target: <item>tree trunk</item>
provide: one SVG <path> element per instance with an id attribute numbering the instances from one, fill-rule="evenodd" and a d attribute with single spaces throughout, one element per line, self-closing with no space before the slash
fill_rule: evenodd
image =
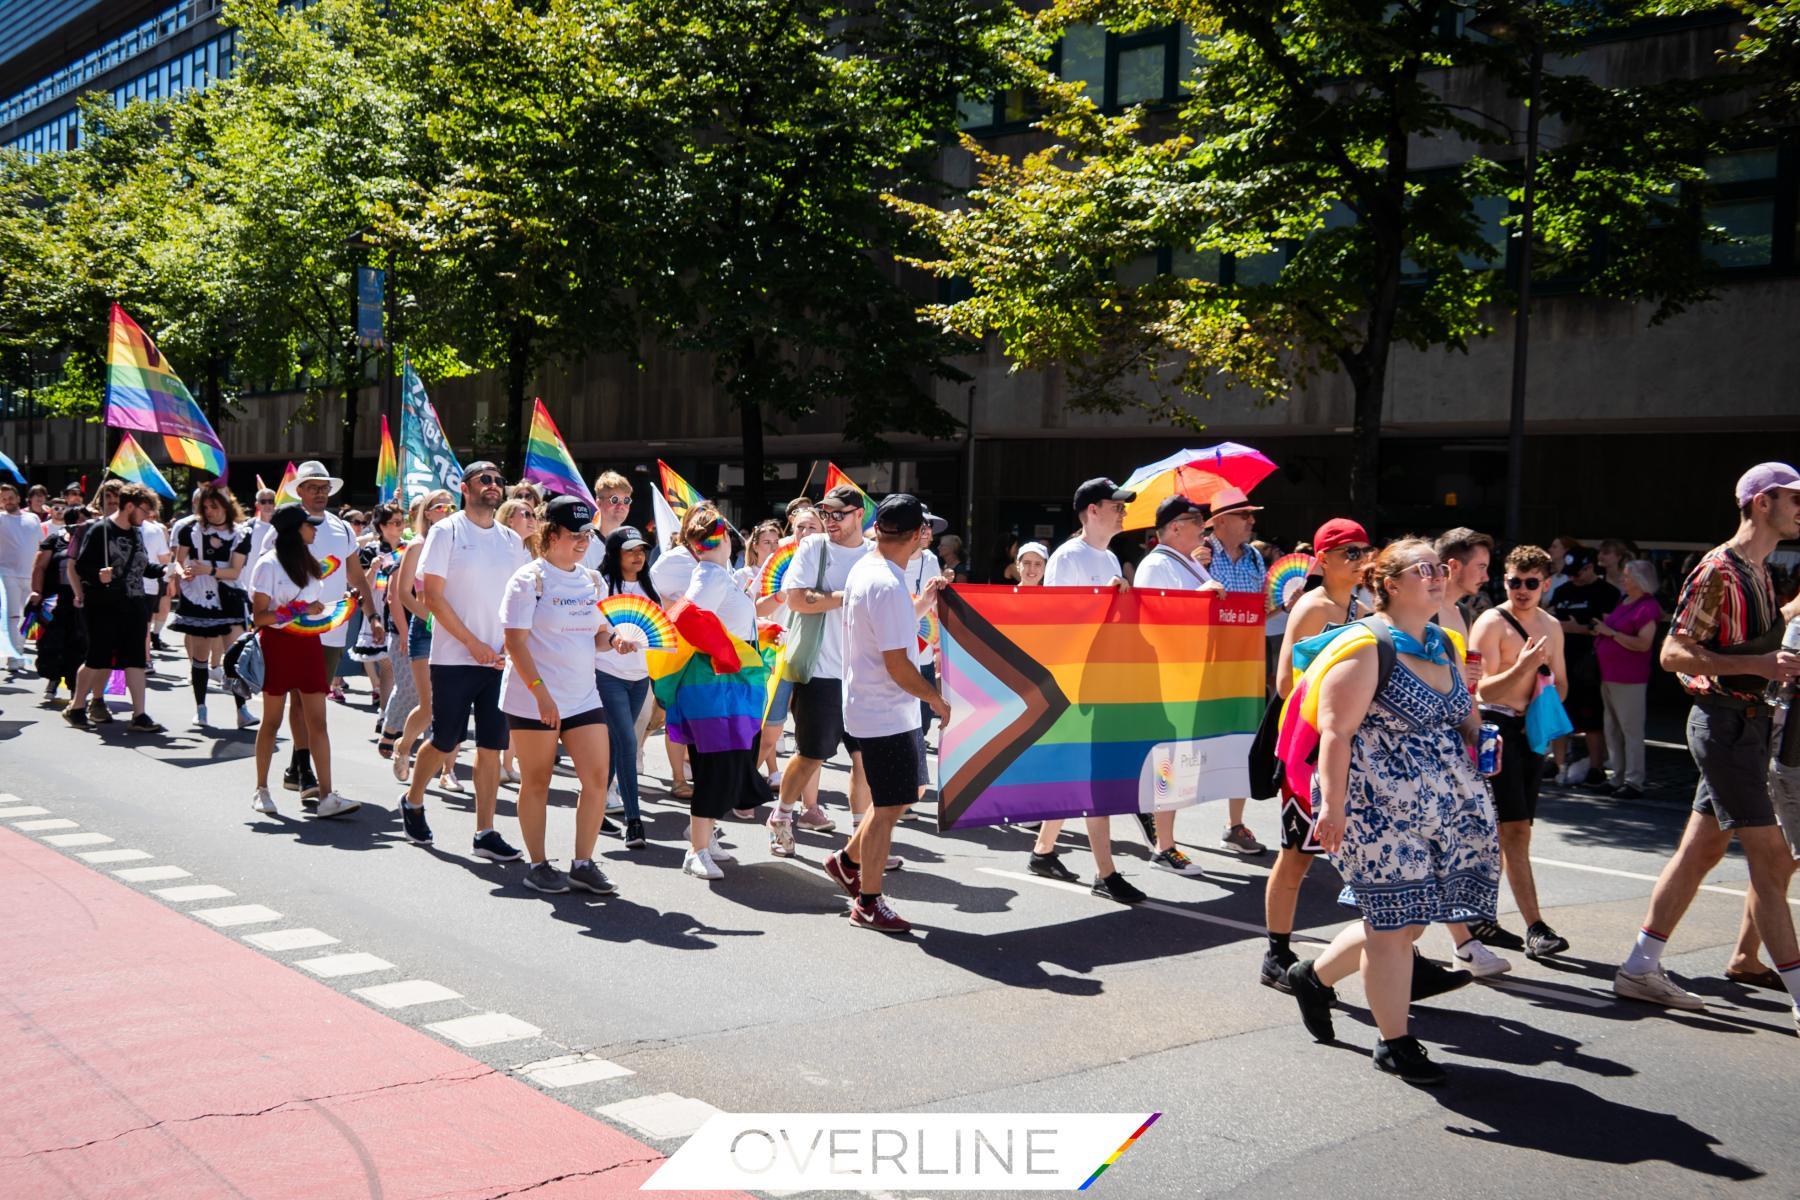
<path id="1" fill-rule="evenodd" d="M 1350 513 L 1378 543 L 1381 537 L 1379 491 L 1382 411 L 1385 391 L 1385 370 L 1375 372 L 1365 371 L 1350 371 L 1354 397 L 1353 430 L 1353 452 L 1350 486 Z"/>
<path id="2" fill-rule="evenodd" d="M 507 388 L 507 428 L 506 457 L 501 469 L 508 479 L 518 479 L 523 469 L 524 441 L 528 417 L 524 409 L 529 366 L 530 335 L 524 318 L 514 318 L 509 338 Z"/>

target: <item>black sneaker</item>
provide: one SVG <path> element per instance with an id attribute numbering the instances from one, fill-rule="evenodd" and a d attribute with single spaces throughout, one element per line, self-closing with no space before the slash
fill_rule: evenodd
<path id="1" fill-rule="evenodd" d="M 1424 957 L 1414 950 L 1410 1000 L 1415 1001 L 1425 1000 L 1455 990 L 1472 982 L 1474 977 L 1470 972 L 1449 970 L 1433 960 Z"/>
<path id="2" fill-rule="evenodd" d="M 1467 928 L 1472 936 L 1485 945 L 1491 948 L 1517 951 L 1525 948 L 1524 940 L 1492 921 L 1470 923 Z"/>
<path id="3" fill-rule="evenodd" d="M 1311 960 L 1296 961 L 1286 972 L 1288 986 L 1286 990 L 1296 999 L 1304 1025 L 1316 1041 L 1328 1043 L 1335 1040 L 1331 1010 L 1336 993 L 1317 978 Z"/>
<path id="4" fill-rule="evenodd" d="M 1610 791 L 1612 786 L 1607 775 L 1604 770 L 1591 770 L 1582 781 L 1578 782 L 1577 787 L 1584 791 L 1596 793 L 1605 793 Z"/>
<path id="5" fill-rule="evenodd" d="M 479 834 L 473 839 L 472 852 L 475 856 L 495 862 L 507 862 L 519 860 L 522 856 L 521 852 L 505 841 L 497 831 L 490 829 Z"/>
<path id="6" fill-rule="evenodd" d="M 1153 853 L 1157 850 L 1157 840 L 1153 815 L 1146 813 L 1133 814 L 1134 822 L 1138 829 L 1147 848 Z"/>
<path id="7" fill-rule="evenodd" d="M 319 782 L 311 766 L 308 764 L 301 766 L 298 777 L 298 784 L 304 807 L 309 810 L 316 809 L 321 790 Z"/>
<path id="8" fill-rule="evenodd" d="M 283 772 L 282 785 L 285 790 L 298 792 L 300 788 L 298 769 L 296 765 L 291 765 Z"/>
<path id="9" fill-rule="evenodd" d="M 603 817 L 600 832 L 607 836 L 617 837 L 622 836 L 623 828 L 620 823 L 609 817 Z"/>
<path id="10" fill-rule="evenodd" d="M 1090 889 L 1092 894 L 1103 898 L 1107 898 L 1123 904 L 1134 905 L 1142 902 L 1148 897 L 1116 871 L 1106 877 L 1096 877 Z"/>
<path id="11" fill-rule="evenodd" d="M 1028 870 L 1031 874 L 1064 882 L 1079 882 L 1079 876 L 1062 863 L 1058 852 L 1054 851 L 1047 854 L 1031 853 L 1028 862 Z"/>
<path id="12" fill-rule="evenodd" d="M 1372 1061 L 1376 1069 L 1396 1076 L 1408 1083 L 1420 1086 L 1435 1086 L 1444 1083 L 1448 1077 L 1447 1071 L 1441 1066 L 1432 1062 L 1416 1037 L 1408 1036 L 1377 1042 Z"/>
<path id="13" fill-rule="evenodd" d="M 1298 961 L 1296 956 L 1291 950 L 1279 956 L 1272 948 L 1265 951 L 1261 966 L 1259 982 L 1264 986 L 1286 993 L 1292 993 L 1287 978 L 1288 968 Z"/>
<path id="14" fill-rule="evenodd" d="M 399 810 L 402 817 L 404 833 L 414 844 L 429 845 L 433 842 L 432 832 L 427 821 L 423 805 L 415 807 L 408 802 L 406 793 L 402 792 L 399 802 Z"/>
<path id="15" fill-rule="evenodd" d="M 1623 800 L 1639 800 L 1644 798 L 1645 793 L 1641 788 L 1628 784 L 1623 784 L 1615 787 L 1610 791 L 1613 798 Z"/>
<path id="16" fill-rule="evenodd" d="M 549 894 L 562 894 L 570 891 L 571 881 L 570 877 L 547 862 L 531 865 L 521 881 L 528 889 Z"/>
<path id="17" fill-rule="evenodd" d="M 86 711 L 80 705 L 72 704 L 62 710 L 62 718 L 72 727 L 85 730 L 91 727 Z"/>
<path id="18" fill-rule="evenodd" d="M 167 651 L 168 647 L 160 635 L 153 633 L 150 638 L 151 646 L 158 651 Z"/>
<path id="19" fill-rule="evenodd" d="M 1544 922 L 1538 921 L 1528 928 L 1524 948 L 1527 957 L 1534 960 L 1544 957 L 1559 954 L 1569 949 L 1569 942 L 1558 934 Z"/>
<path id="20" fill-rule="evenodd" d="M 125 733 L 148 734 L 154 734 L 163 732 L 164 728 L 161 724 L 148 717 L 146 713 L 140 713 L 133 716 L 125 727 Z"/>
<path id="21" fill-rule="evenodd" d="M 627 820 L 625 827 L 624 843 L 628 849 L 643 849 L 647 847 L 647 840 L 642 819 L 633 818 Z"/>
<path id="22" fill-rule="evenodd" d="M 568 884 L 573 888 L 600 895 L 615 895 L 618 889 L 599 868 L 596 864 L 591 861 L 585 864 L 573 865 L 567 875 Z"/>

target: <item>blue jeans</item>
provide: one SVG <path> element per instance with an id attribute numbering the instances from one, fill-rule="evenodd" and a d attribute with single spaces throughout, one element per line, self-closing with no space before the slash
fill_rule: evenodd
<path id="1" fill-rule="evenodd" d="M 925 664 L 919 668 L 921 674 L 926 681 L 934 686 L 938 683 L 937 666 L 935 659 L 930 663 Z M 930 705 L 921 700 L 920 705 L 922 718 L 921 727 L 922 732 L 928 732 L 935 715 Z"/>
<path id="2" fill-rule="evenodd" d="M 626 681 L 601 671 L 596 671 L 596 683 L 610 736 L 609 783 L 616 777 L 627 820 L 640 820 L 637 766 L 637 746 L 636 723 L 638 714 L 646 703 L 651 682 L 647 679 Z"/>

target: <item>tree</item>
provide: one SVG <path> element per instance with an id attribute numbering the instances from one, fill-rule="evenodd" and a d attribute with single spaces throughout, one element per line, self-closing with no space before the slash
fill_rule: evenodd
<path id="1" fill-rule="evenodd" d="M 1671 10 L 1669 4 L 1411 0 L 1391 5 L 1305 0 L 1258 6 L 1241 0 L 1062 0 L 1039 18 L 1049 33 L 1090 21 L 1121 31 L 1180 21 L 1192 38 L 1186 100 L 1175 113 L 1102 115 L 1075 84 L 1040 75 L 1050 145 L 1014 161 L 965 141 L 981 172 L 967 207 L 947 212 L 896 199 L 942 250 L 924 265 L 973 289 L 969 299 L 931 309 L 934 319 L 971 336 L 993 333 L 1023 365 L 1065 364 L 1079 405 L 1116 410 L 1135 403 L 1164 418 L 1193 421 L 1185 398 L 1217 383 L 1272 400 L 1320 371 L 1343 371 L 1354 393 L 1353 511 L 1372 524 L 1378 517 L 1380 429 L 1392 346 L 1463 348 L 1490 331 L 1490 305 L 1509 296 L 1500 253 L 1483 224 L 1484 200 L 1519 196 L 1519 102 L 1531 86 L 1528 45 L 1475 32 L 1474 25 L 1529 22 L 1551 65 L 1541 80 L 1543 117 L 1564 123 L 1539 155 L 1537 240 L 1546 276 L 1577 261 L 1595 264 L 1584 286 L 1599 294 L 1656 299 L 1658 321 L 1705 296 L 1697 167 L 1719 128 L 1699 115 L 1698 101 L 1730 85 L 1718 79 L 1604 83 L 1581 74 L 1580 48 L 1592 34 Z M 1156 253 L 1172 253 L 1177 269 L 1143 284 L 1121 282 L 1119 267 Z M 1462 145 L 1462 161 L 1421 171 L 1421 151 L 1434 142 Z"/>

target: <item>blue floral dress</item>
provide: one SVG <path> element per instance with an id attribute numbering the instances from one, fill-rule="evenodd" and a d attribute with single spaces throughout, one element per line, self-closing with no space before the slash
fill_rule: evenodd
<path id="1" fill-rule="evenodd" d="M 1333 860 L 1346 884 L 1346 901 L 1357 904 L 1372 929 L 1386 932 L 1417 925 L 1494 920 L 1500 871 L 1497 829 L 1491 798 L 1457 730 L 1473 704 L 1455 664 L 1449 693 L 1438 692 L 1410 669 L 1401 654 L 1385 687 L 1374 699 L 1352 742 L 1348 779 L 1346 828 L 1342 848 Z M 1320 808 L 1317 776 L 1312 784 L 1314 812 Z"/>

